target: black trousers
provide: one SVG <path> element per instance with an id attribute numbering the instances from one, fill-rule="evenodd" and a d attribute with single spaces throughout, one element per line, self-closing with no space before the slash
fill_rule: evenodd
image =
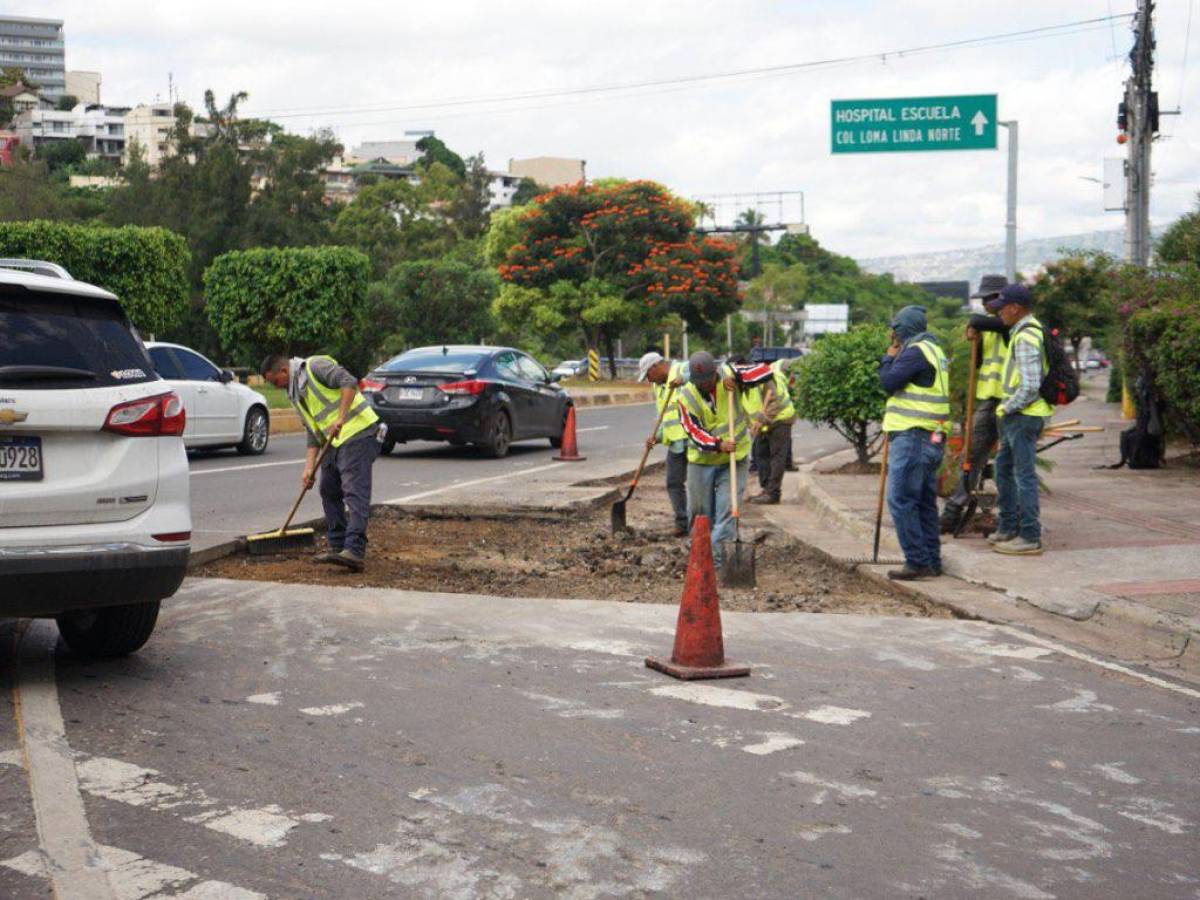
<path id="1" fill-rule="evenodd" d="M 340 447 L 330 448 L 321 466 L 319 491 L 326 520 L 329 547 L 336 552 L 346 548 L 358 556 L 365 556 L 372 487 L 372 467 L 380 448 L 375 433 L 354 437 Z"/>
<path id="2" fill-rule="evenodd" d="M 996 413 L 1000 403 L 998 399 L 977 400 L 971 427 L 971 458 L 970 489 L 977 489 L 982 479 L 991 450 L 999 438 L 999 434 Z M 947 499 L 942 513 L 956 516 L 966 507 L 969 499 L 967 478 L 960 478 L 959 483 L 951 497 Z"/>
<path id="3" fill-rule="evenodd" d="M 765 494 L 773 499 L 777 500 L 781 498 L 782 482 L 785 473 L 792 441 L 792 423 L 773 423 L 767 431 L 758 435 L 755 440 L 755 448 L 759 461 L 757 472 L 760 486 Z"/>

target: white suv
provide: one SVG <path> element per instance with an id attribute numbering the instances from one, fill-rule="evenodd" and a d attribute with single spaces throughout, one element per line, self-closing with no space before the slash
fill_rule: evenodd
<path id="1" fill-rule="evenodd" d="M 191 525 L 188 464 L 182 438 L 186 419 L 180 397 L 157 376 L 144 349 L 114 294 L 75 280 L 55 265 L 0 259 L 0 616 L 55 617 L 69 648 L 84 656 L 117 656 L 135 651 L 147 641 L 155 625 L 160 601 L 176 592 L 184 576 L 190 549 Z"/>

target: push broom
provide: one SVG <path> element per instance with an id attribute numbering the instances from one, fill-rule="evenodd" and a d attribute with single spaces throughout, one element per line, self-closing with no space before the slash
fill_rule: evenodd
<path id="1" fill-rule="evenodd" d="M 289 530 L 289 526 L 311 485 L 306 481 L 282 526 L 275 531 L 246 536 L 246 548 L 249 555 L 265 555 L 309 548 L 315 544 L 315 531 L 309 527 L 298 528 Z M 314 465 L 314 479 L 333 441 L 327 440 L 316 457 Z"/>

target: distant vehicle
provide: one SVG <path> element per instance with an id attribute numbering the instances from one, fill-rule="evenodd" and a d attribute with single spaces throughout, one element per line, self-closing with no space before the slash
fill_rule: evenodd
<path id="1" fill-rule="evenodd" d="M 1087 358 L 1084 364 L 1086 370 L 1098 370 L 1105 367 L 1106 363 L 1098 357 L 1094 356 Z"/>
<path id="2" fill-rule="evenodd" d="M 183 438 L 187 449 L 234 447 L 243 455 L 260 455 L 266 450 L 269 440 L 269 412 L 263 395 L 249 387 L 236 382 L 233 372 L 220 369 L 199 353 L 181 345 L 159 342 L 147 342 L 146 346 L 155 370 L 182 398 L 187 415 L 187 423 Z"/>
<path id="3" fill-rule="evenodd" d="M 802 349 L 795 347 L 753 347 L 750 353 L 749 360 L 754 363 L 764 362 L 771 363 L 781 359 L 791 359 L 803 355 Z"/>
<path id="4" fill-rule="evenodd" d="M 565 379 L 585 376 L 587 372 L 587 364 L 586 360 L 564 360 L 557 365 L 551 372 L 552 375 L 557 375 L 561 379 Z"/>
<path id="5" fill-rule="evenodd" d="M 183 441 L 186 415 L 180 395 L 157 376 L 117 297 L 101 288 L 73 280 L 64 269 L 22 260 L 2 260 L 0 270 L 0 616 L 55 617 L 66 644 L 80 656 L 105 657 L 128 654 L 143 646 L 155 627 L 160 601 L 174 594 L 183 579 L 189 555 L 191 532 L 188 466 Z"/>
<path id="6" fill-rule="evenodd" d="M 588 364 L 587 359 L 581 360 L 566 360 L 562 362 L 552 370 L 552 374 L 559 375 L 562 379 L 577 378 L 586 378 L 588 374 Z M 638 360 L 630 358 L 615 358 L 615 365 L 618 378 L 636 378 L 638 364 Z M 611 374 L 613 360 L 608 357 L 603 357 L 599 360 L 601 380 L 608 380 Z"/>
<path id="7" fill-rule="evenodd" d="M 473 444 L 493 459 L 505 456 L 513 442 L 548 437 L 551 447 L 560 447 L 571 398 L 552 375 L 530 356 L 513 348 L 462 345 L 421 347 L 403 353 L 369 373 L 359 385 L 389 430 L 381 452 L 390 454 L 396 444 L 414 440 L 447 441 L 454 445 Z"/>

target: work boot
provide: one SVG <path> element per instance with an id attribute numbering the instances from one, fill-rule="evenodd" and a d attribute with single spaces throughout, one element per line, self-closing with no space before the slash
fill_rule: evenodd
<path id="1" fill-rule="evenodd" d="M 1018 534 L 1004 532 L 997 530 L 988 536 L 986 540 L 990 544 L 994 546 L 1014 540 Z"/>
<path id="2" fill-rule="evenodd" d="M 773 496 L 765 493 L 761 493 L 750 498 L 749 499 L 748 503 L 773 505 L 781 503 L 779 497 Z"/>
<path id="3" fill-rule="evenodd" d="M 336 558 L 341 550 L 329 548 L 316 554 L 310 560 L 316 564 L 330 564 L 335 563 Z"/>
<path id="4" fill-rule="evenodd" d="M 920 566 L 914 567 L 906 563 L 901 569 L 889 570 L 886 574 L 890 580 L 904 581 L 917 580 L 933 577 L 937 574 L 934 570 L 928 567 Z"/>
<path id="5" fill-rule="evenodd" d="M 785 466 L 785 471 L 790 472 L 799 472 L 799 467 L 794 463 L 790 463 Z"/>
<path id="6" fill-rule="evenodd" d="M 361 572 L 364 568 L 364 558 L 355 554 L 349 550 L 344 550 L 333 556 L 330 562 L 354 572 Z"/>
<path id="7" fill-rule="evenodd" d="M 1028 555 L 1033 556 L 1042 554 L 1041 541 L 1030 541 L 1018 536 L 1011 540 L 993 545 L 993 551 L 1009 555 Z"/>
<path id="8" fill-rule="evenodd" d="M 953 534 L 956 530 L 964 511 L 961 507 L 946 504 L 939 519 L 939 530 L 941 534 Z"/>

